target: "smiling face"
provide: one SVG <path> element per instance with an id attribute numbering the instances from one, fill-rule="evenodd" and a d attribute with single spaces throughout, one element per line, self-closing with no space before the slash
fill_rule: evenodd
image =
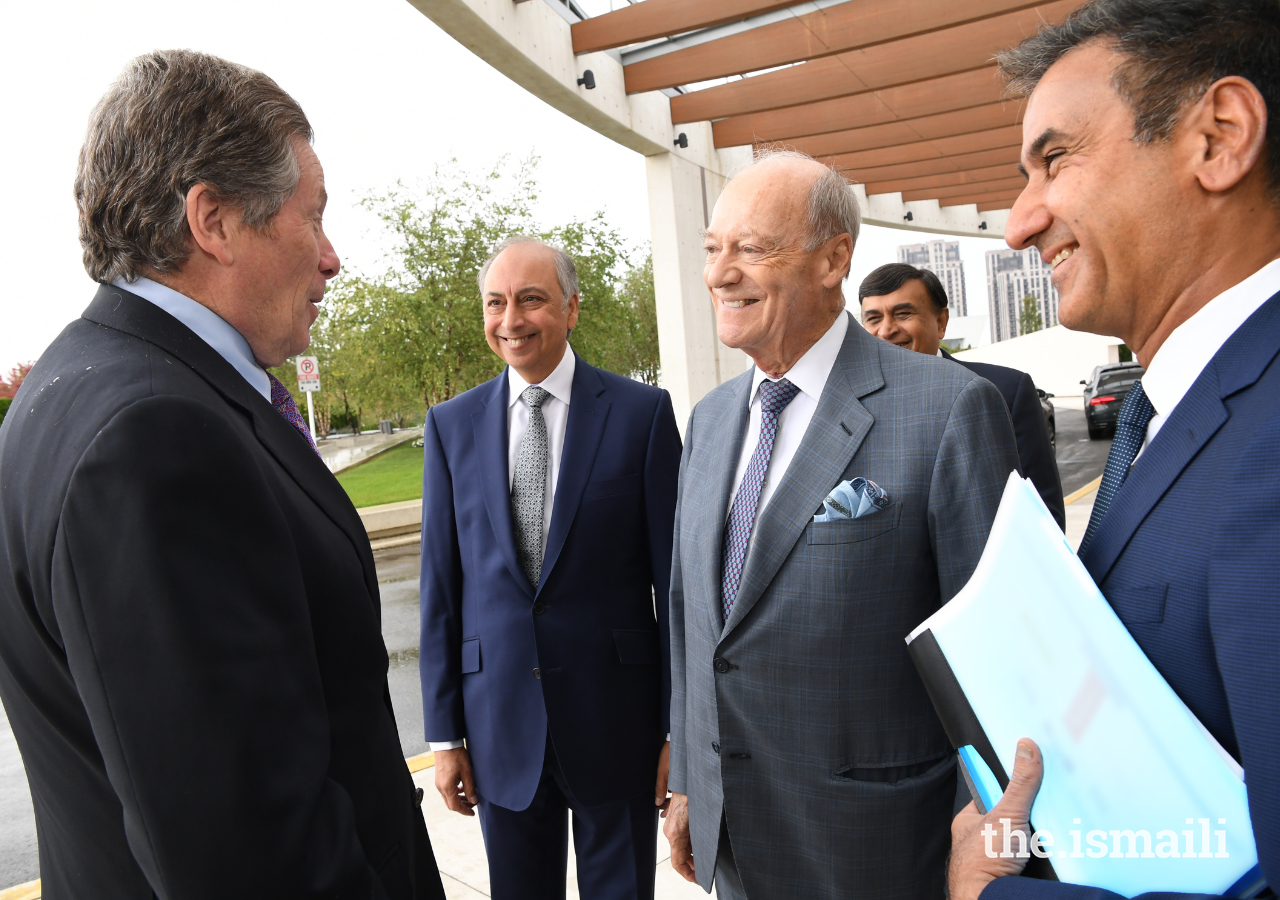
<path id="1" fill-rule="evenodd" d="M 863 327 L 872 335 L 906 349 L 932 356 L 937 355 L 949 318 L 948 308 L 937 311 L 923 282 L 913 279 L 907 281 L 897 290 L 885 295 L 864 297 L 861 302 Z"/>
<path id="2" fill-rule="evenodd" d="M 1193 238 L 1187 226 L 1196 219 L 1189 197 L 1196 187 L 1183 144 L 1178 139 L 1143 144 L 1134 139 L 1134 113 L 1110 84 L 1116 58 L 1109 46 L 1093 42 L 1067 53 L 1047 71 L 1028 101 L 1023 126 L 1022 162 L 1029 183 L 1015 204 L 1006 229 L 1006 241 L 1017 250 L 1033 245 L 1053 270 L 1052 280 L 1060 295 L 1059 320 L 1069 328 L 1123 337 L 1136 347 L 1175 300 L 1185 280 L 1189 255 L 1184 250 Z"/>
<path id="3" fill-rule="evenodd" d="M 784 158 L 757 163 L 732 179 L 717 202 L 705 238 L 706 261 L 703 275 L 715 308 L 719 339 L 728 346 L 743 349 L 762 370 L 775 377 L 785 372 L 831 325 L 845 306 L 840 287 L 853 248 L 849 234 L 837 236 L 812 251 L 805 250 L 809 191 L 824 167 L 810 160 Z"/>
<path id="4" fill-rule="evenodd" d="M 485 279 L 483 297 L 485 337 L 493 351 L 530 384 L 538 384 L 551 374 L 564 356 L 569 332 L 576 324 L 578 316 L 578 295 L 574 295 L 565 303 L 558 280 L 552 250 L 534 243 L 519 243 L 505 249 L 491 264 Z"/>

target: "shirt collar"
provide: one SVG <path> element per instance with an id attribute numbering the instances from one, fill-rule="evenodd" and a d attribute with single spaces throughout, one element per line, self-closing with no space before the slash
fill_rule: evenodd
<path id="1" fill-rule="evenodd" d="M 1159 349 L 1141 379 L 1144 391 L 1158 415 L 1167 416 L 1180 402 L 1221 347 L 1244 322 L 1273 295 L 1280 291 L 1280 258 L 1271 262 L 1249 277 L 1218 295 L 1172 332 Z"/>
<path id="2" fill-rule="evenodd" d="M 185 325 L 229 363 L 258 393 L 271 403 L 271 385 L 266 371 L 257 363 L 245 338 L 231 325 L 207 307 L 166 286 L 145 277 L 141 277 L 131 283 L 119 278 L 113 281 L 113 285 L 141 297 L 162 309 Z"/>
<path id="3" fill-rule="evenodd" d="M 566 345 L 563 357 L 553 372 L 538 385 L 544 389 L 553 397 L 569 405 L 573 380 L 576 367 L 575 353 Z M 509 393 L 508 406 L 514 405 L 526 388 L 530 386 L 512 367 L 508 366 Z"/>
<path id="4" fill-rule="evenodd" d="M 824 335 L 782 376 L 815 401 L 819 400 L 846 336 L 849 325 L 849 315 L 845 313 L 840 315 Z M 760 384 L 769 377 L 756 365 L 753 374 L 751 399 L 753 403 Z"/>

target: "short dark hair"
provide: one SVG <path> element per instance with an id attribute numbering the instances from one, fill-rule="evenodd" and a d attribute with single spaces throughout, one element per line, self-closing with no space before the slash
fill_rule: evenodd
<path id="1" fill-rule="evenodd" d="M 861 283 L 858 292 L 859 304 L 868 296 L 883 296 L 897 291 L 908 281 L 918 281 L 922 282 L 931 301 L 935 312 L 939 313 L 948 307 L 948 298 L 944 288 L 936 274 L 929 270 L 902 263 L 890 263 L 873 270 Z"/>
<path id="2" fill-rule="evenodd" d="M 1265 159 L 1272 201 L 1280 201 L 1280 50 L 1280 4 L 1275 0 L 1092 0 L 1073 11 L 1061 25 L 1047 26 L 1014 48 L 997 54 L 997 62 L 1013 96 L 1028 97 L 1048 69 L 1070 50 L 1095 40 L 1111 43 L 1122 58 L 1113 75 L 1113 87 L 1134 113 L 1135 139 L 1143 143 L 1168 139 L 1187 105 L 1199 100 L 1212 83 L 1229 75 L 1247 79 L 1262 93 L 1268 112 Z"/>
<path id="3" fill-rule="evenodd" d="M 190 231 L 186 217 L 186 194 L 197 182 L 209 185 L 220 200 L 241 210 L 244 225 L 266 232 L 274 216 L 297 189 L 301 173 L 293 140 L 312 141 L 312 129 L 300 106 L 270 78 L 255 70 L 189 49 L 150 52 L 134 59 L 95 107 L 80 154 L 74 190 L 79 214 L 79 231 L 85 268 L 92 279 L 106 284 L 120 277 L 131 283 L 150 270 L 166 273 L 177 271 L 190 255 Z"/>

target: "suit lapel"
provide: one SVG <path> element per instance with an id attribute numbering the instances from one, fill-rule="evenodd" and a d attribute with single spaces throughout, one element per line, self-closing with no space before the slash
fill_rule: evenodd
<path id="1" fill-rule="evenodd" d="M 721 613 L 723 552 L 724 536 L 727 523 L 729 497 L 734 485 L 734 479 L 749 420 L 751 390 L 754 368 L 731 381 L 732 393 L 726 400 L 726 404 L 706 426 L 713 430 L 709 455 L 711 472 L 718 473 L 718 478 L 693 486 L 684 486 L 700 498 L 695 507 L 698 511 L 690 525 L 692 535 L 709 535 L 709 552 L 703 555 L 704 565 L 702 573 L 704 594 L 708 599 L 706 606 L 713 634 L 719 634 L 724 626 Z"/>
<path id="2" fill-rule="evenodd" d="M 603 434 L 611 405 L 604 397 L 605 387 L 596 370 L 577 356 L 564 442 L 539 588 L 545 583 L 563 547 L 586 486 Z"/>
<path id="3" fill-rule="evenodd" d="M 131 293 L 109 285 L 103 285 L 82 318 L 132 335 L 155 345 L 180 360 L 204 379 L 230 403 L 249 415 L 257 439 L 311 499 L 349 538 L 361 560 L 367 586 L 375 603 L 378 597 L 377 577 L 366 531 L 344 490 L 314 451 L 268 401 L 255 391 L 233 367 L 190 329 L 155 305 Z"/>
<path id="4" fill-rule="evenodd" d="M 726 636 L 749 614 L 794 547 L 826 495 L 838 482 L 875 420 L 858 399 L 884 386 L 877 347 L 862 328 L 851 322 L 844 342 L 825 386 L 813 417 L 791 463 L 764 510 L 758 516 L 747 557 L 737 599 L 723 631 Z"/>
<path id="5" fill-rule="evenodd" d="M 1230 416 L 1223 400 L 1255 382 L 1280 348 L 1280 293 L 1266 301 L 1224 344 L 1173 411 L 1137 462 L 1116 494 L 1092 541 L 1080 556 L 1096 583 L 1101 584 L 1142 522 L 1200 450 L 1218 432 Z"/>
<path id="6" fill-rule="evenodd" d="M 506 369 L 486 386 L 487 397 L 484 407 L 472 416 L 473 434 L 481 479 L 480 488 L 499 551 L 516 582 L 532 596 L 532 588 L 517 555 L 511 509 L 508 463 L 508 373 Z"/>

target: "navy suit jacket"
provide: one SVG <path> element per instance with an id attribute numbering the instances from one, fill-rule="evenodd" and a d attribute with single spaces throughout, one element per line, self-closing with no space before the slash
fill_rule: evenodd
<path id="1" fill-rule="evenodd" d="M 1065 528 L 1065 510 L 1063 493 L 1054 448 L 1050 441 L 1044 415 L 1034 383 L 1029 374 L 1013 368 L 958 359 L 943 350 L 944 356 L 994 384 L 1004 398 L 1014 426 L 1019 458 L 1019 468 L 1022 476 L 1030 479 L 1060 527 Z"/>
<path id="2" fill-rule="evenodd" d="M 1262 872 L 1273 887 L 1280 886 L 1280 600 L 1280 322 L 1280 296 L 1271 297 L 1222 347 L 1137 461 L 1081 558 L 1110 604 L 1159 671 L 1196 716 L 1245 770 L 1251 816 Z M 1050 898 L 1054 900 L 1100 900 L 1118 895 L 1095 889 L 1009 876 L 986 887 L 981 899 Z M 1142 894 L 1150 900 L 1186 894 Z"/>
<path id="3" fill-rule="evenodd" d="M 518 562 L 510 505 L 507 416 L 508 372 L 431 410 L 426 421 L 422 542 L 420 667 L 427 741 L 466 739 L 480 795 L 513 811 L 528 808 L 541 776 L 548 731 L 574 798 L 588 806 L 625 799 L 653 789 L 658 755 L 668 730 L 670 685 L 668 615 L 673 524 L 681 445 L 668 392 L 589 366 L 578 357 L 540 586 L 534 590 Z"/>

